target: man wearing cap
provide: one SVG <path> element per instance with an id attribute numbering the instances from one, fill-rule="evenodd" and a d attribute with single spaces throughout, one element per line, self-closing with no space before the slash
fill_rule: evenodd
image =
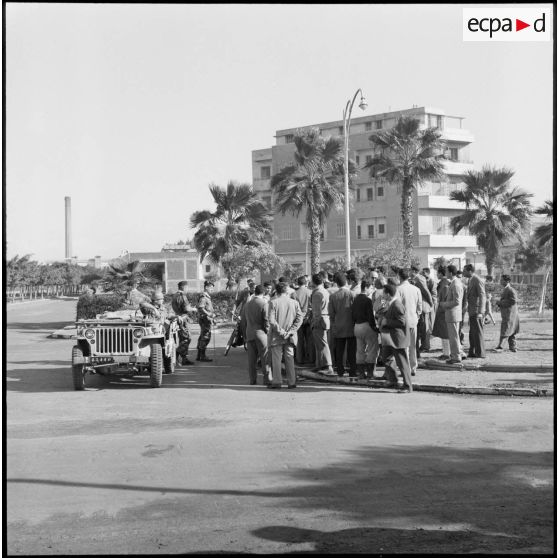
<path id="1" fill-rule="evenodd" d="M 210 295 L 213 290 L 214 286 L 213 282 L 206 280 L 204 283 L 204 291 L 200 296 L 197 306 L 198 314 L 198 322 L 200 326 L 200 334 L 197 345 L 198 353 L 196 360 L 204 362 L 211 362 L 213 361 L 206 356 L 206 350 L 211 338 L 211 326 L 214 322 L 215 315 Z"/>
<path id="2" fill-rule="evenodd" d="M 177 358 L 177 362 L 186 365 L 193 365 L 194 363 L 188 359 L 188 352 L 191 339 L 187 319 L 187 312 L 196 312 L 196 308 L 191 305 L 187 297 L 186 292 L 187 281 L 180 281 L 178 284 L 178 290 L 173 296 L 171 302 L 172 308 L 178 318 L 178 333 L 179 343 L 176 350 Z"/>

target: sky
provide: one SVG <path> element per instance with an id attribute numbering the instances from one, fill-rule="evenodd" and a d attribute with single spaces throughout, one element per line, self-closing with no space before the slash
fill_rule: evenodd
<path id="1" fill-rule="evenodd" d="M 64 196 L 71 196 L 72 212 L 73 254 L 80 259 L 117 257 L 123 251 L 158 251 L 165 243 L 192 238 L 188 217 L 196 210 L 214 208 L 208 187 L 212 183 L 225 186 L 229 180 L 251 183 L 251 151 L 272 146 L 276 130 L 341 119 L 345 103 L 361 87 L 369 107 L 353 117 L 420 106 L 441 107 L 447 114 L 465 117 L 464 126 L 476 136 L 468 152 L 477 170 L 486 164 L 511 167 L 516 173 L 512 183 L 534 194 L 533 203 L 539 205 L 553 196 L 553 42 L 463 42 L 462 10 L 475 4 L 350 5 L 42 4 L 7 3 L 5 25 L 6 54 L 5 77 L 6 111 L 5 180 L 7 257 L 29 253 L 38 261 L 64 260 Z"/>

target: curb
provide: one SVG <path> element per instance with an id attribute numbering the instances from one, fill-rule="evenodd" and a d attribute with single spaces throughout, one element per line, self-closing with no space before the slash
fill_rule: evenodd
<path id="1" fill-rule="evenodd" d="M 413 384 L 413 390 L 418 391 L 457 394 L 487 395 L 492 396 L 521 396 L 554 397 L 554 389 L 509 388 L 491 387 L 465 387 L 423 384 Z M 365 382 L 361 380 L 352 380 L 346 377 L 327 377 L 321 374 L 315 373 L 305 369 L 296 368 L 297 374 L 303 377 L 326 383 L 340 384 L 363 388 L 383 388 L 387 391 L 398 391 L 391 388 L 385 388 L 385 382 L 381 380 L 373 380 Z"/>
<path id="2" fill-rule="evenodd" d="M 441 370 L 445 371 L 456 370 L 482 371 L 491 372 L 506 372 L 510 373 L 517 372 L 542 372 L 540 371 L 550 372 L 554 371 L 554 365 L 501 365 L 495 364 L 491 365 L 477 364 L 469 363 L 465 362 L 460 365 L 456 364 L 453 365 L 444 363 L 444 361 L 436 361 L 430 360 L 419 363 L 418 368 L 422 368 L 434 370 Z"/>

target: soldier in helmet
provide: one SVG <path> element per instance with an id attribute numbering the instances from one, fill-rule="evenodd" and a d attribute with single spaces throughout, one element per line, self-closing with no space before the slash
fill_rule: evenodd
<path id="1" fill-rule="evenodd" d="M 157 319 L 163 321 L 168 318 L 168 314 L 166 309 L 164 306 L 164 294 L 158 290 L 154 291 L 151 297 L 151 303 L 146 300 L 140 302 L 139 306 L 141 311 L 143 315 Z"/>
<path id="2" fill-rule="evenodd" d="M 184 365 L 192 365 L 195 363 L 188 359 L 188 352 L 191 339 L 187 319 L 187 312 L 196 312 L 196 308 L 191 306 L 186 294 L 187 281 L 180 281 L 178 284 L 178 291 L 173 295 L 171 304 L 173 309 L 178 318 L 178 331 L 179 343 L 176 352 L 178 362 Z"/>
<path id="3" fill-rule="evenodd" d="M 200 327 L 200 334 L 197 345 L 198 353 L 196 360 L 204 362 L 211 362 L 212 360 L 207 357 L 205 353 L 211 338 L 211 326 L 214 322 L 215 315 L 212 304 L 210 295 L 213 291 L 214 286 L 213 282 L 206 280 L 204 283 L 204 291 L 200 296 L 197 306 L 198 314 L 198 320 Z"/>

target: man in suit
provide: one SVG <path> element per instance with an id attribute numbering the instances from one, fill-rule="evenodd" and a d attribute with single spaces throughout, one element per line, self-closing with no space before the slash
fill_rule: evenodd
<path id="1" fill-rule="evenodd" d="M 311 298 L 312 292 L 307 286 L 307 277 L 301 276 L 297 279 L 298 289 L 291 295 L 299 304 L 304 317 L 303 322 L 298 332 L 298 341 L 295 353 L 295 361 L 300 365 L 309 364 L 313 364 L 314 360 L 314 346 L 312 336 L 312 331 L 310 322 L 311 310 Z"/>
<path id="2" fill-rule="evenodd" d="M 268 356 L 267 335 L 269 327 L 267 314 L 268 310 L 268 304 L 264 297 L 264 287 L 260 285 L 255 286 L 254 295 L 246 304 L 244 309 L 246 320 L 246 336 L 248 355 L 248 368 L 250 385 L 257 385 L 257 361 L 259 356 L 263 369 L 263 381 L 264 385 L 270 384 L 270 367 L 268 363 Z"/>
<path id="3" fill-rule="evenodd" d="M 281 365 L 282 356 L 284 359 L 288 386 L 289 390 L 296 387 L 296 375 L 294 365 L 294 348 L 297 343 L 297 331 L 302 323 L 303 314 L 297 301 L 291 298 L 287 293 L 287 283 L 279 282 L 276 287 L 277 297 L 270 301 L 269 316 L 270 335 L 269 337 L 272 361 L 272 381 L 267 387 L 273 389 L 280 389 L 282 384 Z"/>
<path id="4" fill-rule="evenodd" d="M 407 355 L 407 348 L 409 345 L 410 338 L 405 315 L 405 309 L 401 301 L 397 296 L 397 286 L 390 284 L 386 284 L 383 288 L 384 295 L 387 305 L 386 311 L 380 322 L 380 329 L 382 340 L 382 359 L 385 364 L 385 377 L 393 387 L 397 387 L 404 391 L 412 392 L 412 385 L 409 361 Z M 397 364 L 404 382 L 398 382 L 394 366 L 394 359 Z"/>
<path id="5" fill-rule="evenodd" d="M 409 273 L 410 277 L 409 282 L 420 290 L 422 298 L 422 309 L 417 326 L 416 345 L 416 351 L 417 357 L 420 357 L 420 346 L 421 340 L 425 337 L 430 325 L 429 321 L 431 312 L 433 307 L 433 301 L 432 296 L 427 286 L 425 277 L 419 273 L 419 268 L 416 266 L 412 266 Z"/>
<path id="6" fill-rule="evenodd" d="M 345 274 L 341 272 L 337 272 L 334 277 L 334 281 L 338 287 L 337 291 L 330 295 L 328 307 L 328 311 L 331 322 L 331 331 L 335 346 L 335 366 L 338 376 L 343 376 L 344 372 L 344 367 L 343 358 L 346 346 L 347 348 L 347 359 L 349 363 L 349 377 L 356 377 L 356 338 L 354 334 L 354 325 L 352 315 L 352 306 L 355 296 L 347 284 L 347 279 Z"/>
<path id="7" fill-rule="evenodd" d="M 441 307 L 445 310 L 445 320 L 447 325 L 448 335 L 450 346 L 450 359 L 446 362 L 449 364 L 456 364 L 461 363 L 462 358 L 459 331 L 462 320 L 462 310 L 464 291 L 463 285 L 457 277 L 457 269 L 455 265 L 448 265 L 447 270 L 449 275 L 450 283 L 446 300 L 439 303 Z"/>
<path id="8" fill-rule="evenodd" d="M 408 352 L 411 374 L 413 376 L 416 374 L 418 362 L 417 357 L 417 325 L 422 312 L 423 305 L 421 292 L 419 288 L 409 282 L 409 270 L 401 268 L 398 271 L 400 283 L 397 289 L 401 301 L 405 310 L 406 322 L 409 332 L 410 344 L 409 342 Z"/>
<path id="9" fill-rule="evenodd" d="M 484 333 L 484 314 L 486 307 L 486 293 L 484 280 L 475 274 L 475 269 L 473 264 L 466 264 L 463 269 L 463 275 L 468 279 L 468 283 L 466 293 L 469 318 L 469 347 L 468 358 L 485 358 Z"/>
<path id="10" fill-rule="evenodd" d="M 313 274 L 311 279 L 313 288 L 310 304 L 312 308 L 311 323 L 315 354 L 315 367 L 312 371 L 325 373 L 327 375 L 334 375 L 332 364 L 332 359 L 328 341 L 328 332 L 330 328 L 330 321 L 328 313 L 329 294 L 323 285 L 323 278 L 321 274 Z"/>
<path id="11" fill-rule="evenodd" d="M 425 317 L 425 322 L 426 326 L 423 337 L 419 341 L 419 352 L 430 352 L 430 341 L 434 320 L 438 302 L 437 295 L 436 283 L 432 277 L 430 268 L 426 267 L 422 269 L 421 274 L 426 279 L 426 285 L 431 295 L 433 303 L 430 315 Z"/>

